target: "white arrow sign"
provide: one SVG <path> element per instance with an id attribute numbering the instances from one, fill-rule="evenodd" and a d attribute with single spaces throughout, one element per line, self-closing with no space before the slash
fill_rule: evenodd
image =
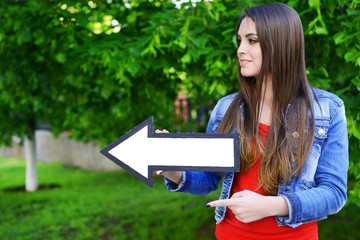
<path id="1" fill-rule="evenodd" d="M 227 134 L 182 133 L 155 134 L 153 130 L 153 117 L 151 117 L 100 151 L 105 156 L 150 186 L 153 187 L 153 177 L 152 172 L 156 170 L 179 171 L 214 171 L 218 172 L 233 171 L 239 171 L 239 135 L 235 133 Z"/>

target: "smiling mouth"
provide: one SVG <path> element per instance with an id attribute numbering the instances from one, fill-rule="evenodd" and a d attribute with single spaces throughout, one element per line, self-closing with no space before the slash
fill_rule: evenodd
<path id="1" fill-rule="evenodd" d="M 244 66 L 252 61 L 249 60 L 240 60 L 240 66 Z"/>

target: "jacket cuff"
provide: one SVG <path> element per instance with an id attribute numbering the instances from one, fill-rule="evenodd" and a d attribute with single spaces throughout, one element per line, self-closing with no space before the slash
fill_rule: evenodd
<path id="1" fill-rule="evenodd" d="M 167 178 L 166 177 L 164 178 L 165 182 L 165 185 L 168 190 L 172 192 L 181 192 L 185 189 L 187 188 L 187 183 L 189 179 L 190 175 L 187 172 L 183 171 L 182 174 L 182 179 L 180 183 L 181 184 L 177 184 L 173 182 Z"/>
<path id="2" fill-rule="evenodd" d="M 283 226 L 287 225 L 293 228 L 297 227 L 303 224 L 302 222 L 297 222 L 297 218 L 296 214 L 300 212 L 302 212 L 302 207 L 299 197 L 294 194 L 278 194 L 285 199 L 288 206 L 289 214 L 289 216 L 275 216 L 278 226 Z"/>

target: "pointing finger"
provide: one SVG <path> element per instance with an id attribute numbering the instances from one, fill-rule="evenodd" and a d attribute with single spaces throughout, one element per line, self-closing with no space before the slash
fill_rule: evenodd
<path id="1" fill-rule="evenodd" d="M 209 207 L 207 208 L 220 206 L 231 207 L 235 205 L 235 204 L 233 199 L 225 199 L 223 200 L 218 200 L 210 202 L 205 206 Z"/>

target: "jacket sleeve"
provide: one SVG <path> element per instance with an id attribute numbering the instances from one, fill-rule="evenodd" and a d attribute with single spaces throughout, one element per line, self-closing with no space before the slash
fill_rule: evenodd
<path id="1" fill-rule="evenodd" d="M 195 195 L 201 195 L 201 194 L 205 195 L 211 192 L 216 190 L 218 188 L 218 184 L 221 178 L 221 176 L 214 172 L 185 172 L 184 170 L 182 180 L 180 184 L 178 185 L 165 178 L 165 185 L 168 190 L 175 192 L 182 192 L 189 193 Z"/>
<path id="2" fill-rule="evenodd" d="M 322 146 L 314 178 L 314 183 L 307 187 L 309 188 L 299 192 L 283 192 L 278 195 L 284 197 L 287 202 L 289 210 L 289 217 L 276 217 L 279 225 L 288 225 L 292 227 L 296 227 L 304 223 L 310 222 L 326 218 L 328 215 L 336 213 L 344 206 L 347 198 L 347 172 L 349 163 L 348 148 L 348 138 L 345 109 L 343 104 L 332 111 L 333 118 L 330 118 L 330 123 L 327 134 L 327 137 Z"/>

